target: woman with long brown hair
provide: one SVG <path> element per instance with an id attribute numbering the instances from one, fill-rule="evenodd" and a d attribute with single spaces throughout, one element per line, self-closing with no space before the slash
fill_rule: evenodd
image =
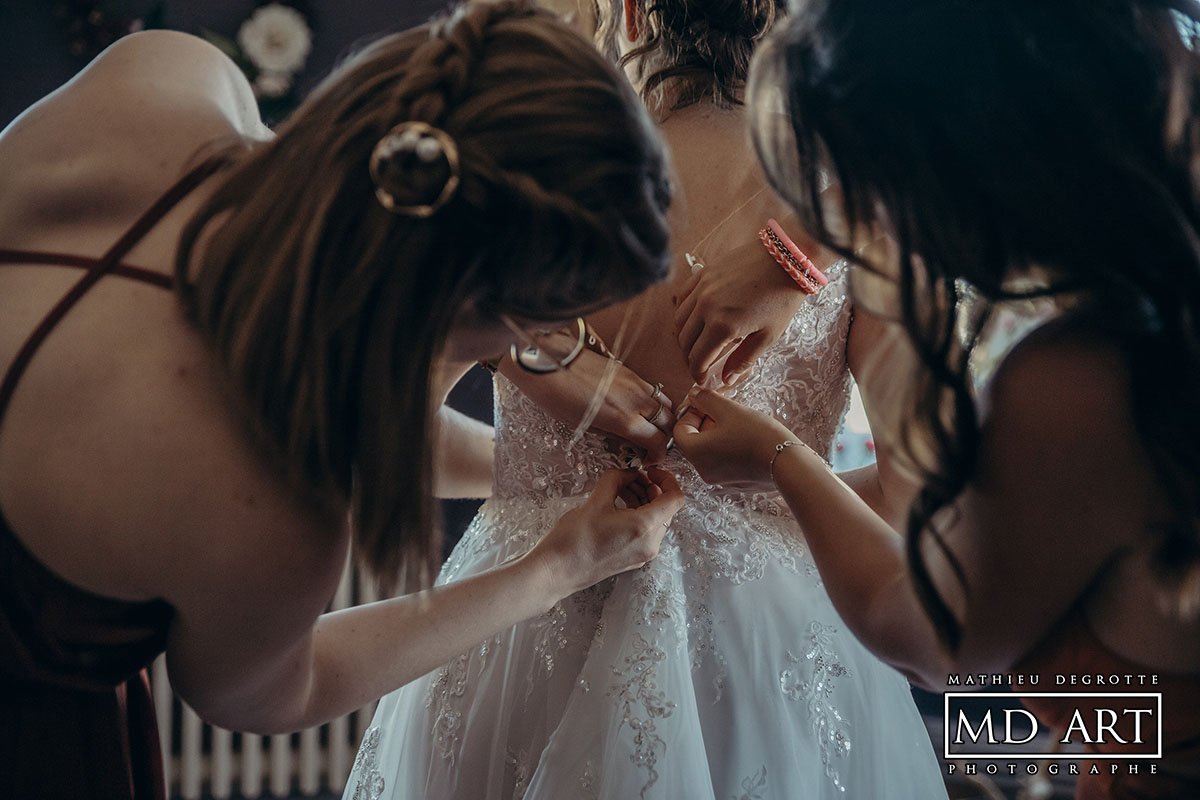
<path id="1" fill-rule="evenodd" d="M 608 472 L 589 501 L 560 521 L 527 554 L 455 584 L 324 616 L 350 546 L 385 582 L 406 571 L 425 578 L 439 548 L 430 495 L 480 483 L 487 459 L 463 463 L 480 436 L 438 406 L 464 366 L 646 287 L 665 275 L 667 187 L 662 147 L 636 98 L 616 71 L 568 27 L 523 3 L 509 2 L 459 12 L 435 24 L 380 39 L 331 75 L 273 137 L 262 127 L 241 71 L 211 46 L 179 33 L 151 32 L 119 41 L 64 87 L 29 109 L 0 135 L 0 414 L 0 793 L 7 797 L 161 798 L 164 791 L 144 667 L 165 649 L 173 687 L 202 717 L 228 728 L 260 732 L 290 731 L 331 719 L 410 680 L 504 627 L 548 609 L 563 596 L 652 558 L 682 495 L 666 473 Z"/>
<path id="2" fill-rule="evenodd" d="M 1194 3 L 1150 0 L 1056 3 L 816 0 L 800 4 L 792 21 L 762 53 L 756 67 L 757 140 L 770 176 L 817 238 L 859 263 L 852 289 L 860 306 L 894 324 L 894 357 L 878 365 L 863 386 L 868 406 L 902 386 L 906 398 L 876 435 L 894 456 L 879 467 L 917 482 L 905 535 L 896 532 L 829 473 L 822 461 L 775 422 L 703 390 L 676 430 L 679 445 L 707 478 L 779 489 L 802 527 L 822 575 L 845 622 L 873 651 L 931 689 L 946 689 L 947 675 L 1021 673 L 1041 675 L 1040 691 L 1055 691 L 1055 676 L 1088 676 L 1096 691 L 1140 691 L 1091 676 L 1153 675 L 1162 694 L 1162 759 L 1150 769 L 1087 767 L 1076 788 L 1079 798 L 1175 798 L 1200 796 L 1200 430 L 1200 207 L 1197 202 L 1197 104 L 1200 100 L 1199 11 Z M 1031 698 L 1032 709 L 1049 724 L 1068 727 L 1073 700 Z M 1098 755 L 1129 752 L 1111 736 L 1088 746 Z M 1128 715 L 1115 730 L 1125 742 L 1133 741 Z M 1083 700 L 1087 718 L 1107 703 Z"/>

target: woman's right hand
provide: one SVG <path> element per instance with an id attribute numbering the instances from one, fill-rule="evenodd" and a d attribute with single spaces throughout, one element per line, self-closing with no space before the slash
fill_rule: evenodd
<path id="1" fill-rule="evenodd" d="M 747 491 L 768 491 L 775 488 L 772 472 L 772 459 L 778 453 L 777 446 L 786 441 L 795 441 L 795 435 L 775 418 L 744 406 L 711 390 L 698 388 L 688 395 L 689 406 L 674 430 L 677 444 L 681 452 L 696 468 L 706 482 Z"/>
<path id="2" fill-rule="evenodd" d="M 807 296 L 766 251 L 757 237 L 748 237 L 749 241 L 721 255 L 720 259 L 694 271 L 675 297 L 674 324 L 679 344 L 696 384 L 709 386 L 734 385 L 785 331 Z M 817 253 L 817 245 L 806 237 L 800 237 L 800 243 L 810 252 Z M 721 374 L 712 374 L 718 366 Z"/>
<path id="3" fill-rule="evenodd" d="M 674 477 L 663 469 L 651 468 L 647 470 L 610 470 L 601 475 L 591 495 L 583 505 L 565 514 L 528 555 L 544 564 L 561 598 L 616 574 L 640 567 L 654 558 L 673 517 L 683 506 L 685 497 Z M 626 508 L 618 508 L 616 502 L 620 497 Z"/>

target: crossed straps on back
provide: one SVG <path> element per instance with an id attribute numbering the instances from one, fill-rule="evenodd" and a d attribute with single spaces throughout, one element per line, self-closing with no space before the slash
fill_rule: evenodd
<path id="1" fill-rule="evenodd" d="M 20 379 L 40 346 L 72 307 L 104 276 L 111 274 L 153 285 L 168 290 L 174 285 L 172 279 L 166 275 L 149 270 L 120 263 L 120 259 L 184 197 L 223 165 L 220 159 L 210 159 L 188 172 L 139 217 L 108 251 L 98 258 L 34 251 L 0 249 L 0 264 L 37 264 L 78 267 L 87 270 L 86 274 L 54 305 L 28 337 L 10 365 L 0 386 L 0 420 L 2 420 Z"/>

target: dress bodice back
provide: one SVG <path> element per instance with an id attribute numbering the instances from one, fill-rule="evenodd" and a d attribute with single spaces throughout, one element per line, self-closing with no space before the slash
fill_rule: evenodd
<path id="1" fill-rule="evenodd" d="M 849 405 L 851 383 L 846 348 L 852 309 L 847 297 L 847 264 L 842 260 L 828 270 L 829 285 L 805 301 L 781 337 L 752 368 L 749 376 L 728 395 L 749 407 L 772 415 L 827 461 L 838 429 Z M 588 431 L 572 446 L 572 427 L 550 416 L 509 381 L 498 376 L 495 388 L 495 498 L 532 498 L 537 502 L 588 494 L 597 475 L 606 469 L 624 467 L 630 454 L 612 440 Z M 715 493 L 751 504 L 775 502 L 767 496 L 753 498 L 706 484 L 686 461 L 673 450 L 664 466 L 677 475 L 686 494 Z"/>

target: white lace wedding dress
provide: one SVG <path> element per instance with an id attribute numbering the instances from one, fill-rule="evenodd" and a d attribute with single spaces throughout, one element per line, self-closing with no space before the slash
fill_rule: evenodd
<path id="1" fill-rule="evenodd" d="M 550 612 L 493 637 L 382 700 L 358 754 L 344 797 L 356 800 L 582 800 L 586 798 L 687 800 L 860 798 L 864 800 L 932 800 L 946 796 L 930 740 L 903 677 L 874 658 L 850 635 L 832 607 L 797 525 L 778 496 L 748 496 L 705 484 L 690 465 L 676 457 L 665 466 L 679 476 L 689 502 L 675 518 L 656 561 L 559 602 Z M 439 583 L 481 571 L 530 548 L 562 514 L 586 497 L 597 473 L 620 462 L 603 439 L 591 435 L 569 450 L 570 429 L 545 414 L 503 377 L 496 378 L 496 479 L 494 491 L 442 569 Z M 844 264 L 830 269 L 831 284 L 804 304 L 786 332 L 733 395 L 752 407 L 772 412 L 817 452 L 827 454 L 850 397 L 845 345 L 850 320 Z"/>

